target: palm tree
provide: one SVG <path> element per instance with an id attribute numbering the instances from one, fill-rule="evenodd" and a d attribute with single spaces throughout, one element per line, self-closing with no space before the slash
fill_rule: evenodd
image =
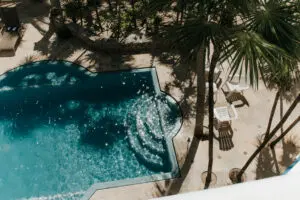
<path id="1" fill-rule="evenodd" d="M 270 115 L 265 137 L 264 141 L 246 162 L 237 176 L 238 180 L 241 180 L 242 175 L 254 159 L 271 139 L 275 135 L 277 126 L 270 132 L 273 117 L 279 98 L 282 102 L 282 96 L 285 92 L 290 90 L 293 84 L 299 78 L 298 69 L 298 63 L 300 60 L 299 54 L 300 32 L 300 18 L 299 3 L 293 2 L 288 3 L 284 1 L 269 1 L 263 3 L 259 9 L 257 9 L 255 14 L 249 20 L 249 26 L 260 34 L 268 41 L 283 50 L 289 57 L 283 57 L 279 54 L 274 57 L 270 57 L 273 64 L 271 66 L 265 66 L 261 68 L 264 75 L 264 79 L 268 86 L 276 87 L 277 91 Z M 293 110 L 289 109 L 285 116 L 289 116 Z M 282 118 L 280 122 L 281 128 L 285 120 Z M 285 131 L 282 135 L 281 140 L 288 131 Z M 298 96 L 294 102 L 300 101 Z M 292 104 L 291 108 L 295 104 Z M 282 106 L 280 110 L 282 111 Z"/>
<path id="2" fill-rule="evenodd" d="M 57 8 L 61 8 L 61 4 L 60 0 L 50 0 L 50 2 L 51 6 Z"/>
<path id="3" fill-rule="evenodd" d="M 82 10 L 84 5 L 83 4 L 81 0 L 69 0 L 65 3 L 64 7 L 65 9 L 66 16 L 70 17 L 72 19 L 73 23 L 77 23 L 77 20 L 79 17 L 81 26 L 83 25 L 83 10 Z"/>
<path id="4" fill-rule="evenodd" d="M 289 126 L 280 136 L 270 143 L 270 147 L 273 149 L 276 144 L 285 137 L 294 126 L 297 125 L 297 124 L 300 120 L 300 116 L 298 116 Z"/>
<path id="5" fill-rule="evenodd" d="M 136 1 L 134 0 L 130 0 L 131 10 L 132 23 L 135 29 L 136 28 L 137 28 L 136 13 L 135 5 Z"/>
<path id="6" fill-rule="evenodd" d="M 231 72 L 234 76 L 239 70 L 239 74 L 245 73 L 250 80 L 251 85 L 258 87 L 258 76 L 264 77 L 264 68 L 268 69 L 272 66 L 278 66 L 279 60 L 291 61 L 286 50 L 268 40 L 259 32 L 254 19 L 262 19 L 261 13 L 255 11 L 260 8 L 265 2 L 247 1 L 233 1 L 229 0 L 221 2 L 199 0 L 188 2 L 195 5 L 188 5 L 197 11 L 187 10 L 187 18 L 183 25 L 173 25 L 167 32 L 168 39 L 171 39 L 171 43 L 178 45 L 181 49 L 185 47 L 192 52 L 198 52 L 197 57 L 198 64 L 197 69 L 197 92 L 196 119 L 195 136 L 201 136 L 203 133 L 203 121 L 204 97 L 198 93 L 204 93 L 203 90 L 205 83 L 204 76 L 205 56 L 205 52 L 210 52 L 210 41 L 213 45 L 212 56 L 210 61 L 209 84 L 209 154 L 208 173 L 205 186 L 207 188 L 211 178 L 211 172 L 213 160 L 213 106 L 213 72 L 218 62 L 229 61 L 232 68 Z M 159 10 L 163 10 L 161 4 L 169 6 L 170 2 L 166 0 L 158 4 Z M 293 35 L 288 32 L 287 36 Z"/>
<path id="7" fill-rule="evenodd" d="M 89 0 L 88 2 L 88 6 L 90 6 L 94 8 L 96 15 L 96 19 L 98 26 L 103 33 L 104 29 L 101 23 L 100 13 L 99 12 L 98 7 L 101 7 L 101 2 L 98 0 Z M 92 15 L 89 13 L 88 13 L 88 14 Z"/>
<path id="8" fill-rule="evenodd" d="M 112 13 L 113 9 L 112 2 L 111 0 L 107 0 L 107 2 L 109 6 L 109 9 Z"/>
<path id="9" fill-rule="evenodd" d="M 237 176 L 237 180 L 240 181 L 243 174 L 248 167 L 258 154 L 261 152 L 276 133 L 286 121 L 292 112 L 296 107 L 300 101 L 300 92 L 297 97 L 291 105 L 290 107 L 282 118 L 281 120 L 268 135 L 270 136 L 265 139 L 264 140 L 250 157 L 240 171 Z M 297 123 L 299 120 L 299 116 L 295 121 L 294 123 L 293 122 L 288 129 L 288 130 L 292 129 L 290 127 L 293 127 L 296 122 Z M 286 134 L 285 132 L 284 135 Z"/>

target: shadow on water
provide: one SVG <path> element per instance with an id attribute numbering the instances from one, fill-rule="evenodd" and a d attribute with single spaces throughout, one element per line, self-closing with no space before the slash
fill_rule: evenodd
<path id="1" fill-rule="evenodd" d="M 55 131 L 62 128 L 66 130 L 66 125 L 74 125 L 74 130 L 69 131 L 80 131 L 79 146 L 83 146 L 87 145 L 97 149 L 105 149 L 106 146 L 111 146 L 119 140 L 126 139 L 128 127 L 123 124 L 126 116 L 125 110 L 132 112 L 135 108 L 124 108 L 122 102 L 127 100 L 131 101 L 139 95 L 146 94 L 151 95 L 147 98 L 153 99 L 154 91 L 153 79 L 150 71 L 144 71 L 131 73 L 123 72 L 92 73 L 81 67 L 67 62 L 53 61 L 42 61 L 28 64 L 10 71 L 0 76 L 0 91 L 1 95 L 0 102 L 0 120 L 8 121 L 11 124 L 5 125 L 6 129 L 11 131 L 4 132 L 13 140 L 19 140 L 30 136 L 34 130 L 44 127 L 49 128 Z M 177 118 L 172 115 L 172 110 L 179 111 L 176 105 L 170 104 L 165 98 L 161 97 L 160 101 L 170 109 L 170 113 L 166 112 L 164 117 L 167 122 L 171 124 L 176 122 Z M 144 162 L 136 156 L 138 160 L 151 170 L 160 172 L 170 170 L 170 166 L 168 162 L 168 155 L 160 155 L 164 163 L 163 168 L 157 168 L 149 163 Z M 144 97 L 139 101 L 139 105 L 145 101 Z"/>
<path id="2" fill-rule="evenodd" d="M 196 92 L 195 77 L 196 79 L 195 72 L 194 61 L 192 58 L 191 61 L 178 59 L 178 54 L 177 56 L 171 53 L 165 54 L 167 53 L 163 54 L 158 58 L 160 62 L 169 65 L 171 65 L 171 71 L 172 69 L 171 76 L 173 77 L 173 81 L 167 82 L 165 86 L 164 90 L 168 93 L 173 90 L 179 90 L 184 95 L 180 98 L 179 103 L 183 113 L 183 118 L 188 119 L 195 116 L 195 103 L 193 102 L 193 98 L 195 98 Z"/>
<path id="3" fill-rule="evenodd" d="M 125 137 L 127 133 L 127 131 L 126 127 L 122 124 L 118 124 L 118 121 L 115 119 L 105 117 L 105 118 L 100 119 L 98 123 L 94 123 L 96 124 L 94 126 L 90 126 L 85 130 L 81 133 L 80 142 L 80 143 L 85 145 L 86 144 L 93 146 L 97 148 L 101 148 L 104 149 L 107 145 L 111 146 L 112 144 L 120 139 Z"/>
<path id="4" fill-rule="evenodd" d="M 0 92 L 2 93 L 0 101 L 1 118 L 12 120 L 11 128 L 14 130 L 14 134 L 24 134 L 28 133 L 37 126 L 37 120 L 44 124 L 50 124 L 51 119 L 56 119 L 55 124 L 61 124 L 68 120 L 77 121 L 75 122 L 83 126 L 87 121 L 91 121 L 92 115 L 104 108 L 97 104 L 102 103 L 104 98 L 106 102 L 117 103 L 125 98 L 133 98 L 138 88 L 138 83 L 131 85 L 134 80 L 130 80 L 131 75 L 119 73 L 111 74 L 107 74 L 108 77 L 98 74 L 89 72 L 85 69 L 79 66 L 66 62 L 52 62 L 42 61 L 40 62 L 30 63 L 10 71 L 0 76 Z M 101 121 L 94 122 L 92 128 L 86 127 L 92 133 L 98 131 Z M 108 124 L 115 124 L 116 119 L 108 118 L 114 116 L 103 116 Z M 119 86 L 123 88 L 120 92 L 109 95 L 114 87 Z M 146 83 L 150 78 L 142 75 L 140 83 Z M 117 127 L 117 132 L 120 129 L 125 130 L 125 127 Z M 126 80 L 129 84 L 128 86 L 124 85 Z M 113 130 L 111 126 L 108 130 Z M 131 86 L 134 90 L 130 91 Z M 115 80 L 112 82 L 108 79 Z M 87 138 L 82 140 L 87 141 Z"/>
<path id="5" fill-rule="evenodd" d="M 55 86 L 62 85 L 72 85 L 77 83 L 80 81 L 84 81 L 92 77 L 85 73 L 88 73 L 85 69 L 77 65 L 67 62 L 62 62 L 56 61 L 52 62 L 42 61 L 40 62 L 28 63 L 12 70 L 11 70 L 4 74 L 0 75 L 0 87 L 13 87 L 11 88 L 20 87 L 26 87 L 35 86 L 39 87 L 45 85 Z"/>

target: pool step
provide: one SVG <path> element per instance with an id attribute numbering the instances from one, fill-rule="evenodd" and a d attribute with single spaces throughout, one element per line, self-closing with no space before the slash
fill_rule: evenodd
<path id="1" fill-rule="evenodd" d="M 148 118 L 146 120 L 146 124 L 145 122 L 144 125 L 148 132 L 157 140 L 163 140 L 164 138 L 164 136 L 162 132 L 161 131 L 159 132 L 157 131 L 157 127 L 159 127 L 160 126 L 158 122 L 156 126 L 153 121 Z"/>
<path id="2" fill-rule="evenodd" d="M 162 158 L 158 155 L 156 155 L 151 152 L 146 148 L 142 146 L 138 138 L 136 133 L 131 129 L 129 129 L 128 132 L 128 138 L 130 149 L 131 147 L 133 151 L 138 159 L 139 159 L 151 168 L 162 169 L 164 166 L 163 158 Z"/>
<path id="3" fill-rule="evenodd" d="M 159 129 L 161 129 L 161 125 L 159 121 L 158 110 L 159 108 L 155 102 L 154 103 L 155 99 L 148 96 L 144 96 L 137 100 L 133 105 L 131 111 L 127 113 L 126 118 L 124 124 L 128 130 L 128 141 L 129 145 L 136 156 L 144 165 L 152 169 L 155 169 L 159 171 L 163 171 L 167 160 L 166 158 L 165 139 L 163 131 Z"/>
<path id="4" fill-rule="evenodd" d="M 164 136 L 162 132 L 161 131 L 157 131 L 158 127 L 160 127 L 160 124 L 158 120 L 159 120 L 159 116 L 155 114 L 157 114 L 157 110 L 154 110 L 157 108 L 152 109 L 148 110 L 147 114 L 143 115 L 137 115 L 137 120 L 141 120 L 143 122 L 145 130 L 147 133 L 151 134 L 151 135 L 155 140 L 159 141 L 164 139 Z"/>
<path id="5" fill-rule="evenodd" d="M 136 121 L 136 125 L 138 136 L 139 141 L 140 139 L 141 144 L 147 148 L 152 152 L 158 154 L 163 155 L 165 152 L 163 144 L 162 145 L 163 140 L 154 140 L 155 136 L 154 138 L 153 135 L 150 135 L 147 129 L 140 118 L 137 117 Z"/>

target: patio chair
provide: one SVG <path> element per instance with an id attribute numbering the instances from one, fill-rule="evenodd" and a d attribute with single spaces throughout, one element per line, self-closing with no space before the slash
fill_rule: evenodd
<path id="1" fill-rule="evenodd" d="M 15 27 L 8 26 L 7 28 L 6 26 L 6 31 L 9 32 L 17 32 L 19 29 L 19 27 L 13 26 Z"/>
<path id="2" fill-rule="evenodd" d="M 19 42 L 21 38 L 18 32 L 12 32 L 2 31 L 0 34 L 0 51 L 1 53 L 5 53 L 5 56 L 14 56 L 15 54 L 16 49 Z"/>
<path id="3" fill-rule="evenodd" d="M 240 83 L 232 82 L 227 81 L 226 84 L 226 85 L 229 90 L 229 92 L 238 92 L 243 94 L 243 91 L 247 90 L 248 88 L 249 90 L 249 85 Z"/>
<path id="4" fill-rule="evenodd" d="M 232 120 L 236 120 L 238 117 L 238 115 L 234 105 L 230 104 L 230 106 L 218 107 L 214 108 L 214 115 L 216 119 L 217 124 L 216 125 L 218 130 L 221 129 L 228 127 L 231 123 Z"/>
<path id="5" fill-rule="evenodd" d="M 21 24 L 19 19 L 17 10 L 16 3 L 9 3 L 0 6 L 0 10 L 2 21 L 4 25 L 4 27 L 0 34 L 0 48 L 1 56 L 13 56 L 15 55 L 15 51 L 19 42 L 20 42 L 21 36 L 20 32 L 21 28 Z"/>
<path id="6" fill-rule="evenodd" d="M 234 146 L 234 144 L 232 140 L 233 135 L 233 131 L 229 123 L 230 122 L 226 122 L 227 123 L 226 126 L 228 127 L 224 127 L 224 124 L 226 123 L 223 123 L 223 127 L 222 127 L 218 129 L 219 135 L 218 139 L 219 143 L 219 149 L 223 151 L 227 151 L 233 148 Z"/>
<path id="7" fill-rule="evenodd" d="M 243 104 L 245 104 L 249 106 L 249 104 L 245 97 L 244 98 L 243 92 L 248 89 L 249 89 L 249 85 L 237 82 L 232 82 L 228 81 L 223 85 L 227 87 L 227 91 L 224 91 L 222 87 L 222 90 L 225 95 L 227 101 L 231 104 L 236 101 L 240 101 L 239 100 L 243 102 Z"/>

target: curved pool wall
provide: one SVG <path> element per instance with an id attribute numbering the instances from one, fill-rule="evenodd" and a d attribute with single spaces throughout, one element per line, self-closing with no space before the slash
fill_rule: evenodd
<path id="1" fill-rule="evenodd" d="M 16 159 L 26 163 L 28 159 L 30 161 L 27 168 L 32 169 L 34 163 L 44 163 L 44 157 L 51 157 L 56 153 L 57 159 L 66 158 L 68 162 L 62 162 L 63 168 L 58 161 L 48 165 L 59 170 L 75 170 L 73 176 L 86 179 L 82 185 L 74 185 L 75 180 L 69 177 L 70 181 L 66 180 L 57 193 L 49 192 L 46 186 L 41 188 L 45 193 L 38 191 L 37 195 L 33 194 L 24 198 L 41 197 L 56 199 L 88 199 L 97 190 L 111 187 L 115 187 L 173 178 L 179 175 L 178 166 L 172 140 L 179 130 L 182 124 L 182 117 L 180 109 L 175 100 L 161 91 L 155 67 L 114 72 L 93 73 L 78 65 L 63 61 L 42 61 L 24 65 L 8 72 L 0 76 L 0 159 L 5 161 L 17 170 L 24 170 L 26 164 L 15 167 L 10 161 Z M 108 177 L 112 174 L 118 174 L 112 171 L 99 160 L 104 159 L 109 165 L 114 165 L 110 158 L 117 158 L 116 154 L 112 149 L 120 151 L 125 159 L 124 165 L 132 168 L 126 169 L 120 168 L 119 174 L 114 177 Z M 0 192 L 5 182 L 5 170 L 11 171 L 2 167 L 0 171 Z M 8 173 L 10 180 L 16 179 L 13 188 L 21 177 L 13 177 L 15 173 Z M 21 176 L 26 180 L 31 180 L 30 174 L 25 172 Z M 143 154 L 138 154 L 137 150 L 143 150 L 144 146 L 150 149 Z M 77 175 L 78 170 L 89 174 L 85 176 Z M 45 176 L 50 176 L 40 169 L 35 170 Z M 55 175 L 46 183 L 56 185 L 51 179 L 56 179 Z M 49 151 L 38 146 L 43 146 L 54 149 Z M 83 170 L 79 169 L 77 165 L 88 168 Z M 36 159 L 37 154 L 42 157 L 41 161 Z M 122 163 L 121 160 L 115 159 L 118 164 Z M 40 182 L 44 179 L 35 178 Z M 82 154 L 89 157 L 84 159 Z M 34 149 L 27 153 L 27 149 Z M 142 135 L 146 137 L 135 138 Z M 152 134 L 149 140 L 148 134 Z M 156 154 L 152 155 L 154 149 Z M 114 132 L 108 135 L 107 132 Z M 137 142 L 143 145 L 138 146 Z M 105 173 L 100 170 L 105 169 Z"/>
<path id="2" fill-rule="evenodd" d="M 168 179 L 177 178 L 181 176 L 174 146 L 173 139 L 178 133 L 182 126 L 183 122 L 183 116 L 182 111 L 178 102 L 172 96 L 167 93 L 162 91 L 160 87 L 158 75 L 154 66 L 150 68 L 146 68 L 138 69 L 137 70 L 151 70 L 152 77 L 154 89 L 156 94 L 164 94 L 173 105 L 178 107 L 179 111 L 180 119 L 180 123 L 177 123 L 173 130 L 166 134 L 166 142 L 167 148 L 169 153 L 171 165 L 172 170 L 170 172 L 152 175 L 150 176 L 140 177 L 131 179 L 127 179 L 116 181 L 101 183 L 97 183 L 93 185 L 89 188 L 85 194 L 80 200 L 89 200 L 95 193 L 98 190 L 125 186 L 145 183 Z M 136 70 L 131 70 L 134 71 Z"/>

